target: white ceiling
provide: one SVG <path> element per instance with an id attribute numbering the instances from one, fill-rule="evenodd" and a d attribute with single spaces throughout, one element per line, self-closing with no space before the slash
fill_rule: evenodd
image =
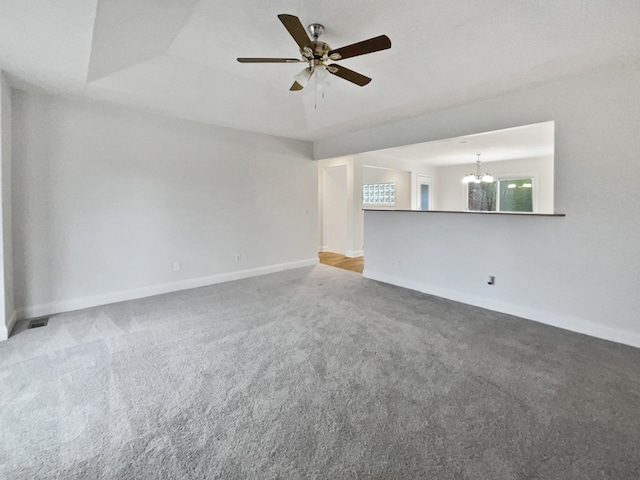
<path id="1" fill-rule="evenodd" d="M 541 123 L 458 137 L 386 149 L 368 153 L 363 155 L 383 156 L 389 158 L 409 160 L 436 167 L 469 164 L 473 164 L 477 159 L 477 153 L 481 154 L 480 159 L 482 163 L 554 156 L 554 121 Z"/>
<path id="2" fill-rule="evenodd" d="M 598 65 L 638 55 L 640 51 L 640 0 L 408 0 L 400 3 L 377 0 L 363 0 L 310 2 L 302 0 L 222 2 L 218 0 L 66 0 L 58 3 L 39 0 L 0 0 L 0 66 L 17 86 L 123 104 L 196 121 L 295 138 L 311 140 L 491 96 L 592 69 Z M 342 61 L 343 65 L 373 78 L 369 86 L 359 87 L 333 76 L 323 98 L 316 99 L 314 88 L 289 93 L 293 75 L 301 69 L 301 64 L 239 64 L 235 59 L 239 56 L 297 57 L 297 47 L 276 16 L 281 12 L 299 16 L 304 25 L 318 21 L 327 27 L 321 39 L 335 48 L 386 33 L 392 40 L 392 49 Z"/>

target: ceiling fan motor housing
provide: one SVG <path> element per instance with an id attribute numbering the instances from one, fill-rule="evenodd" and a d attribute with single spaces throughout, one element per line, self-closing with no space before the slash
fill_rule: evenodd
<path id="1" fill-rule="evenodd" d="M 311 35 L 314 40 L 317 40 L 320 35 L 324 32 L 324 26 L 321 24 L 315 23 L 308 25 L 308 29 Z"/>
<path id="2" fill-rule="evenodd" d="M 302 54 L 306 59 L 311 60 L 313 59 L 320 60 L 324 58 L 326 59 L 326 56 L 330 50 L 329 44 L 319 41 L 315 41 L 310 42 L 309 46 L 304 48 L 300 50 Z"/>

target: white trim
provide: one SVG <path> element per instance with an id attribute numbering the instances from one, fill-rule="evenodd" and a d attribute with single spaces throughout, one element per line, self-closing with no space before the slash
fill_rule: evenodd
<path id="1" fill-rule="evenodd" d="M 386 167 L 370 165 L 363 164 L 362 167 L 384 170 L 393 171 L 401 171 L 410 173 L 410 171 L 406 170 L 400 170 L 396 168 L 392 167 Z"/>
<path id="2" fill-rule="evenodd" d="M 328 252 L 329 250 L 328 246 L 324 245 L 320 247 L 319 246 L 319 251 L 322 252 Z"/>
<path id="3" fill-rule="evenodd" d="M 17 320 L 17 313 L 18 312 L 14 311 L 7 325 L 0 325 L 0 341 L 3 341 L 8 339 L 14 327 Z"/>
<path id="4" fill-rule="evenodd" d="M 65 312 L 147 297 L 206 286 L 293 269 L 308 266 L 313 266 L 319 264 L 319 259 L 316 257 L 303 260 L 244 270 L 225 273 L 216 275 L 145 287 L 102 294 L 86 297 L 64 300 L 47 304 L 28 306 L 17 310 L 17 315 L 19 319 L 33 318 Z"/>
<path id="5" fill-rule="evenodd" d="M 345 256 L 350 258 L 354 258 L 364 256 L 364 250 L 360 250 L 354 251 L 348 250 L 345 252 Z"/>
<path id="6" fill-rule="evenodd" d="M 374 280 L 441 297 L 471 305 L 517 316 L 529 320 L 598 338 L 640 348 L 640 335 L 629 332 L 607 328 L 583 319 L 494 300 L 443 288 L 430 284 L 408 280 L 390 275 L 375 272 L 365 269 L 362 277 Z"/>

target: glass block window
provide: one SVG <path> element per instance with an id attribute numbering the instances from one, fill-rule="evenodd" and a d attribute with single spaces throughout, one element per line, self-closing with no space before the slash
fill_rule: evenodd
<path id="1" fill-rule="evenodd" d="M 395 206 L 395 182 L 390 183 L 370 184 L 363 184 L 363 205 Z"/>

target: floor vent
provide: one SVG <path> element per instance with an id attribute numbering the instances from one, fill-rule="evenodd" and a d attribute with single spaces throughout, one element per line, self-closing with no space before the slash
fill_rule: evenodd
<path id="1" fill-rule="evenodd" d="M 49 318 L 47 317 L 48 318 L 43 318 L 35 319 L 30 321 L 27 328 L 29 329 L 42 327 L 47 326 Z"/>

